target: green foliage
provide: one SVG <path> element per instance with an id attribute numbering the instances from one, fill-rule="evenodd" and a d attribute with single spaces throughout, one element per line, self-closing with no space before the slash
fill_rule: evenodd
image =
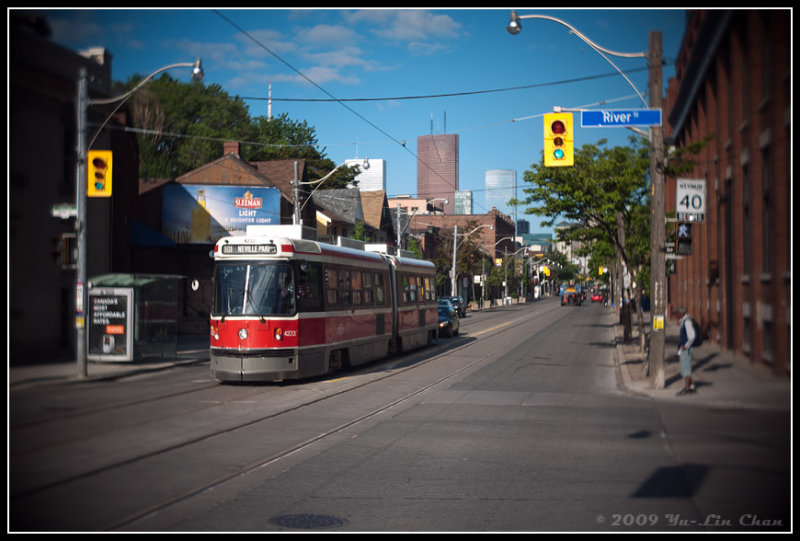
<path id="1" fill-rule="evenodd" d="M 353 239 L 362 241 L 366 242 L 368 241 L 366 233 L 366 227 L 364 223 L 358 220 L 354 226 L 354 231 L 352 237 Z"/>
<path id="2" fill-rule="evenodd" d="M 146 178 L 174 178 L 220 158 L 226 141 L 239 141 L 241 158 L 248 162 L 293 159 L 305 159 L 308 180 L 320 179 L 337 166 L 319 149 L 314 128 L 303 121 L 292 120 L 285 114 L 269 120 L 264 117 L 251 118 L 246 104 L 237 97 L 230 97 L 218 84 L 204 85 L 198 81 L 183 83 L 164 73 L 135 93 L 131 100 L 133 124 L 139 131 L 140 176 Z M 319 189 L 344 188 L 359 173 L 358 168 L 340 168 Z M 142 76 L 133 76 L 124 85 L 124 90 L 129 90 L 141 82 Z"/>
<path id="3" fill-rule="evenodd" d="M 551 226 L 558 220 L 567 221 L 569 227 L 559 231 L 559 240 L 580 241 L 590 248 L 590 252 L 610 259 L 614 255 L 621 256 L 632 271 L 647 264 L 649 257 L 649 198 L 648 194 L 649 150 L 640 139 L 633 137 L 629 147 L 604 148 L 605 140 L 583 146 L 575 151 L 575 165 L 571 167 L 549 168 L 540 163 L 532 165 L 531 170 L 524 172 L 524 180 L 533 186 L 523 190 L 528 196 L 526 203 L 532 205 L 525 212 L 545 217 L 543 224 Z M 565 265 L 559 274 L 562 279 L 572 273 L 569 265 Z"/>
<path id="4" fill-rule="evenodd" d="M 408 237 L 406 249 L 414 253 L 415 258 L 420 260 L 424 259 L 424 255 L 418 242 L 414 237 Z"/>

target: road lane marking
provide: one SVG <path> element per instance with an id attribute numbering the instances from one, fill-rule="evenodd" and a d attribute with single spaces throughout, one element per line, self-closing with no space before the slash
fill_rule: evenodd
<path id="1" fill-rule="evenodd" d="M 509 321 L 507 322 L 476 333 L 471 336 L 479 336 L 486 333 L 492 332 L 496 330 L 509 325 L 513 323 L 515 323 L 515 321 Z"/>

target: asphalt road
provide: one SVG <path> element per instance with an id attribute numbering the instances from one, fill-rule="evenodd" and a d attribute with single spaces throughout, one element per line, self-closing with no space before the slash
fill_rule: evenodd
<path id="1" fill-rule="evenodd" d="M 374 363 L 360 370 L 296 383 L 232 385 L 211 381 L 207 363 L 112 381 L 75 383 L 13 390 L 9 397 L 9 531 L 395 532 L 740 531 L 790 531 L 790 420 L 788 412 L 720 409 L 653 400 L 629 394 L 618 386 L 610 315 L 601 305 L 562 306 L 554 299 L 471 314 L 462 320 L 462 334 L 409 354 Z"/>

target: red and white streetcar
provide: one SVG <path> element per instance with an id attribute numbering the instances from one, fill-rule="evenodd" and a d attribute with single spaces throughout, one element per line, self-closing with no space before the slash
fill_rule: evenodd
<path id="1" fill-rule="evenodd" d="M 438 320 L 435 290 L 435 269 L 433 263 L 391 254 L 385 245 L 367 245 L 345 238 L 335 245 L 300 238 L 300 226 L 251 226 L 245 235 L 224 237 L 215 244 L 214 290 L 210 320 L 210 362 L 212 377 L 222 381 L 276 381 L 323 375 L 428 344 L 435 338 Z"/>

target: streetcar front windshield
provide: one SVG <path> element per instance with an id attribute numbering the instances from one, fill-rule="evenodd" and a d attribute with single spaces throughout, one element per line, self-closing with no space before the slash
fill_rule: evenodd
<path id="1" fill-rule="evenodd" d="M 218 265 L 215 270 L 214 279 L 214 293 L 212 313 L 223 316 L 244 315 L 270 316 L 275 315 L 292 315 L 295 311 L 294 287 L 291 268 L 288 263 L 231 263 Z"/>

